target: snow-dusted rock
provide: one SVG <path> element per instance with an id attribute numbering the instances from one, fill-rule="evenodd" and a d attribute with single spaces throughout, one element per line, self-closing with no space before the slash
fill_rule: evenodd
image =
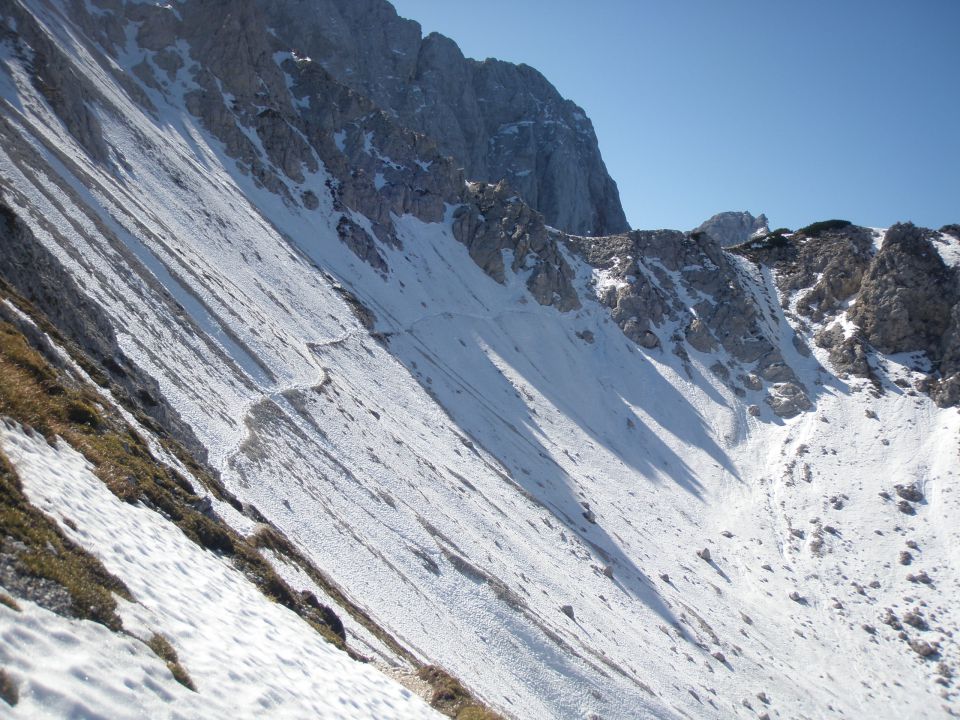
<path id="1" fill-rule="evenodd" d="M 693 232 L 702 232 L 708 234 L 722 247 L 727 247 L 743 243 L 754 237 L 765 234 L 769 232 L 768 221 L 764 213 L 756 217 L 746 211 L 741 212 L 729 211 L 716 214 L 695 228 Z"/>

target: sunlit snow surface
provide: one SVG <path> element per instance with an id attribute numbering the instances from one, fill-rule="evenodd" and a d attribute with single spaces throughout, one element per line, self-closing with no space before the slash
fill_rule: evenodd
<path id="1" fill-rule="evenodd" d="M 355 662 L 306 628 L 298 616 L 265 598 L 243 575 L 214 554 L 199 547 L 154 511 L 126 504 L 115 497 L 93 473 L 82 457 L 64 444 L 52 448 L 40 435 L 27 435 L 18 427 L 7 424 L 0 428 L 0 442 L 25 484 L 25 490 L 32 503 L 56 519 L 70 518 L 78 529 L 62 528 L 73 539 L 101 558 L 109 571 L 123 579 L 139 603 L 120 602 L 125 630 L 145 641 L 156 631 L 168 636 L 197 687 L 196 694 L 177 684 L 164 664 L 138 639 L 114 634 L 96 623 L 63 619 L 27 602 L 23 616 L 0 606 L 0 661 L 15 679 L 26 678 L 16 712 L 24 717 L 183 718 L 200 717 L 377 718 L 440 717 L 415 696 L 371 667 Z"/>
<path id="2" fill-rule="evenodd" d="M 321 203 L 317 211 L 290 208 L 251 181 L 181 106 L 189 75 L 182 70 L 166 97 L 146 88 L 159 113 L 153 118 L 122 92 L 78 43 L 72 56 L 120 112 L 99 114 L 111 144 L 127 163 L 114 175 L 86 160 L 5 47 L 0 70 L 6 125 L 0 124 L 0 181 L 7 199 L 115 322 L 124 352 L 157 378 L 165 397 L 192 426 L 231 489 L 265 513 L 379 623 L 423 660 L 444 666 L 497 708 L 518 718 L 753 717 L 758 716 L 943 717 L 934 664 L 923 662 L 878 620 L 886 606 L 902 611 L 924 601 L 943 628 L 957 628 L 958 564 L 958 416 L 896 386 L 874 399 L 863 381 L 838 381 L 820 354 L 808 359 L 793 351 L 770 273 L 744 268 L 818 408 L 789 422 L 748 415 L 746 401 L 736 397 L 707 371 L 715 357 L 694 352 L 690 377 L 671 353 L 646 352 L 629 342 L 594 298 L 595 274 L 571 256 L 584 309 L 564 315 L 535 303 L 520 273 L 501 286 L 482 273 L 452 236 L 451 224 L 396 218 L 403 250 L 380 248 L 392 271 L 386 281 L 341 244 L 323 170 L 292 189 L 314 191 Z M 214 658 L 231 650 L 251 663 L 250 652 L 211 628 L 186 625 L 197 604 L 217 616 L 214 623 L 241 623 L 196 590 L 175 589 L 151 570 L 150 559 L 214 574 L 239 594 L 254 591 L 146 511 L 117 505 L 68 449 L 51 450 L 8 429 L 3 446 L 24 448 L 18 470 L 56 517 L 63 502 L 82 532 L 75 538 L 119 573 L 175 642 L 212 715 L 230 717 L 237 706 Z M 46 672 L 32 652 L 43 641 L 62 653 L 54 628 L 69 628 L 87 653 L 126 658 L 127 641 L 27 606 L 33 639 L 6 662 L 29 679 Z M 403 712 L 403 691 L 364 670 L 352 670 L 301 627 L 293 647 L 372 693 L 366 713 Z M 239 663 L 245 698 L 264 699 L 294 714 L 316 700 L 307 687 L 289 698 L 270 694 L 288 667 L 280 661 L 274 670 Z M 138 647 L 125 672 L 136 687 L 111 700 L 122 717 L 124 698 L 168 708 L 141 678 L 163 676 L 163 666 Z M 297 658 L 282 647 L 299 620 L 250 600 L 274 657 Z M 152 528 L 142 551 L 111 544 L 94 512 Z M 387 344 L 377 343 L 356 320 L 325 273 L 353 291 L 376 315 Z M 912 480 L 922 483 L 927 500 L 911 518 L 877 495 Z M 908 537 L 922 548 L 911 568 L 896 563 Z M 933 629 L 949 664 L 960 661 L 954 641 Z M 923 568 L 935 578 L 935 588 L 906 582 L 906 574 Z M 76 473 L 77 486 L 45 484 L 47 475 Z M 364 650 L 386 662 L 402 662 L 363 638 Z M 821 551 L 811 550 L 814 531 L 827 526 Z M 58 698 L 82 697 L 79 688 L 65 683 Z M 164 675 L 163 691 L 181 698 L 183 691 Z M 334 694 L 317 715 L 341 712 Z M 17 632 L 18 619 L 4 613 L 5 632 Z M 131 45 L 124 63 L 134 65 L 143 54 Z M 303 678 L 304 663 L 295 659 L 288 672 Z M 706 546 L 711 564 L 695 555 Z"/>

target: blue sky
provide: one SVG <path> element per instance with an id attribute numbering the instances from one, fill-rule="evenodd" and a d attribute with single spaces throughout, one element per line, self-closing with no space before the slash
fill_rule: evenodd
<path id="1" fill-rule="evenodd" d="M 631 226 L 690 228 L 722 209 L 766 212 L 772 225 L 794 227 L 837 216 L 864 225 L 886 226 L 902 219 L 933 227 L 960 221 L 960 0 L 599 0 L 393 0 L 399 13 L 456 40 L 467 56 L 527 63 L 542 71 L 565 96 L 582 105 L 593 120 L 607 167 L 618 184 Z"/>

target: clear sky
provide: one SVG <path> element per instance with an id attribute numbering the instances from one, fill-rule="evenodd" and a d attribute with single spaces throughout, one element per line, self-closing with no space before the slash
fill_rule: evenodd
<path id="1" fill-rule="evenodd" d="M 799 227 L 816 220 L 836 217 L 871 226 L 886 226 L 902 219 L 933 227 L 960 222 L 960 0 L 531 0 L 392 0 L 400 15 L 420 21 L 425 33 L 436 30 L 456 40 L 467 56 L 527 63 L 542 71 L 563 95 L 583 106 L 594 123 L 607 168 L 618 184 L 629 222 L 636 228 L 690 228 L 723 209 L 766 212 L 773 226 Z"/>

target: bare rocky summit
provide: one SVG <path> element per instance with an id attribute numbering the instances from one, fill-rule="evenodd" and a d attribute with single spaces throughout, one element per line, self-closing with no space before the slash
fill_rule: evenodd
<path id="1" fill-rule="evenodd" d="M 716 214 L 697 227 L 693 232 L 702 232 L 708 234 L 722 246 L 726 247 L 743 243 L 756 236 L 765 234 L 769 232 L 768 221 L 764 213 L 756 217 L 746 211 L 739 212 L 729 211 Z"/>

